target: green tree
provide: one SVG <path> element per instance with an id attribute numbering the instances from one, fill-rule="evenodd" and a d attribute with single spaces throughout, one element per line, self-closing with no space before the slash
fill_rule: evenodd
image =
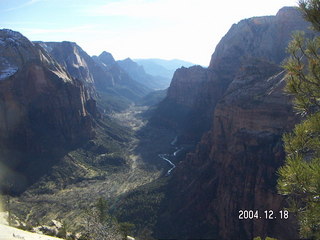
<path id="1" fill-rule="evenodd" d="M 104 199 L 101 196 L 97 201 L 95 205 L 95 207 L 97 211 L 98 215 L 98 218 L 100 222 L 105 222 L 109 216 L 108 212 L 109 208 L 108 205 L 108 201 Z"/>
<path id="2" fill-rule="evenodd" d="M 302 117 L 301 123 L 297 124 L 292 132 L 284 135 L 284 143 L 286 154 L 286 161 L 284 166 L 279 169 L 278 192 L 288 198 L 290 210 L 296 213 L 300 224 L 300 233 L 302 237 L 313 239 L 320 239 L 320 37 L 317 36 L 312 39 L 306 39 L 303 33 L 295 33 L 288 47 L 288 51 L 290 55 L 284 66 L 287 71 L 286 78 L 287 83 L 285 91 L 293 95 L 293 100 L 295 109 Z M 312 26 L 315 31 L 320 31 L 320 0 L 304 0 L 299 2 L 299 6 L 306 20 L 311 22 Z"/>
<path id="3" fill-rule="evenodd" d="M 81 239 L 88 240 L 121 240 L 122 238 L 121 234 L 118 227 L 116 220 L 108 213 L 109 209 L 108 208 L 108 201 L 102 198 L 99 198 L 94 205 L 93 208 L 86 209 L 85 214 L 86 212 L 86 218 L 85 231 L 81 237 Z"/>

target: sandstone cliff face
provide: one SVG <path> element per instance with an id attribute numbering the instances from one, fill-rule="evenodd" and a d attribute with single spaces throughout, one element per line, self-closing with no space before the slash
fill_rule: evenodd
<path id="1" fill-rule="evenodd" d="M 40 42 L 39 44 L 51 54 L 54 58 L 57 61 L 68 70 L 68 71 L 73 77 L 78 79 L 84 82 L 90 83 L 94 83 L 92 74 L 89 70 L 90 61 L 91 57 L 84 52 L 76 43 L 72 42 Z"/>
<path id="2" fill-rule="evenodd" d="M 105 76 L 105 72 L 101 69 L 85 51 L 74 42 L 38 42 L 52 57 L 70 73 L 72 77 L 77 79 L 81 81 L 86 87 L 89 90 L 92 97 L 96 97 L 96 91 L 95 87 L 99 84 L 103 77 L 105 77 L 104 81 L 104 85 L 112 85 L 110 78 Z"/>
<path id="3" fill-rule="evenodd" d="M 105 93 L 112 95 L 119 95 L 130 101 L 136 101 L 143 96 L 150 92 L 148 88 L 136 82 L 125 72 L 117 64 L 110 53 L 104 52 L 99 57 L 91 57 L 79 46 L 75 43 L 71 42 L 40 42 L 40 45 L 46 49 L 55 60 L 65 67 L 72 77 L 81 81 L 89 91 L 90 96 L 98 101 L 103 102 L 104 100 L 99 99 L 99 94 L 96 92 L 102 92 L 102 96 Z"/>
<path id="4" fill-rule="evenodd" d="M 267 220 L 262 215 L 262 219 L 246 220 L 239 220 L 239 210 L 259 210 L 261 214 L 266 210 L 272 210 L 276 212 L 284 209 L 284 201 L 276 192 L 276 170 L 283 164 L 284 156 L 281 139 L 284 132 L 292 128 L 298 117 L 294 115 L 289 97 L 283 93 L 284 79 L 284 74 L 278 65 L 285 56 L 285 48 L 290 38 L 290 34 L 294 29 L 307 30 L 307 25 L 296 10 L 288 7 L 280 10 L 276 16 L 254 18 L 244 20 L 232 27 L 217 47 L 208 69 L 208 77 L 207 86 L 201 90 L 199 96 L 208 96 L 214 106 L 213 117 L 210 131 L 204 134 L 194 153 L 189 153 L 184 161 L 179 164 L 171 181 L 172 187 L 168 191 L 168 196 L 177 200 L 164 203 L 164 214 L 159 218 L 158 227 L 158 237 L 163 238 L 168 237 L 176 232 L 180 232 L 184 238 L 251 239 L 256 236 L 274 236 L 280 239 L 288 239 L 297 238 L 293 216 L 288 220 L 279 219 Z M 200 106 L 207 100 L 200 97 L 195 106 Z"/>
<path id="5" fill-rule="evenodd" d="M 233 25 L 217 46 L 215 51 L 212 56 L 209 67 L 206 69 L 200 67 L 182 68 L 176 71 L 169 88 L 167 97 L 159 106 L 155 121 L 157 124 L 161 124 L 173 129 L 183 129 L 178 132 L 185 141 L 190 141 L 199 140 L 200 136 L 210 128 L 214 109 L 217 103 L 223 96 L 229 86 L 244 63 L 250 59 L 259 59 L 279 65 L 286 55 L 286 47 L 291 37 L 292 32 L 296 30 L 306 30 L 309 24 L 302 20 L 299 12 L 295 8 L 285 7 L 278 12 L 276 16 L 258 17 L 243 20 L 238 23 Z M 173 114 L 165 109 L 175 109 Z"/>
<path id="6" fill-rule="evenodd" d="M 292 32 L 299 30 L 307 31 L 308 34 L 312 34 L 308 29 L 308 23 L 303 20 L 299 11 L 291 7 L 285 7 L 278 11 L 277 16 L 256 17 L 240 21 L 238 24 L 234 24 L 225 36 L 221 40 L 217 46 L 212 56 L 208 70 L 208 84 L 202 89 L 201 94 L 197 101 L 196 107 L 206 109 L 204 106 L 209 104 L 214 107 L 222 98 L 230 84 L 234 81 L 236 76 L 244 65 L 249 61 L 257 59 L 276 64 L 280 64 L 286 56 L 286 48 L 291 38 Z M 211 110 L 207 115 L 213 114 Z"/>
<path id="7" fill-rule="evenodd" d="M 276 169 L 283 163 L 284 155 L 281 139 L 283 132 L 291 129 L 295 121 L 295 117 L 290 103 L 290 99 L 282 93 L 283 83 L 283 74 L 280 69 L 265 62 L 256 63 L 251 62 L 231 84 L 224 97 L 216 106 L 214 116 L 214 128 L 203 137 L 194 154 L 190 154 L 177 173 L 177 182 L 184 182 L 183 198 L 179 195 L 179 199 L 184 199 L 188 207 L 180 211 L 181 216 L 193 214 L 198 218 L 199 224 L 195 224 L 194 231 L 198 234 L 203 234 L 203 228 L 216 228 L 216 232 L 207 232 L 208 236 L 226 239 L 248 239 L 258 236 L 274 236 L 288 238 L 296 237 L 293 226 L 293 219 L 287 220 L 269 220 L 264 219 L 250 220 L 239 220 L 239 210 L 259 210 L 262 215 L 265 210 L 272 210 L 276 212 L 283 209 L 283 199 L 276 194 Z M 193 173 L 190 169 L 196 169 Z M 286 233 L 282 235 L 284 228 Z M 193 231 L 186 234 L 194 234 Z"/>
<path id="8" fill-rule="evenodd" d="M 299 11 L 292 7 L 285 7 L 280 9 L 276 16 L 256 17 L 242 20 L 238 24 L 234 24 L 217 46 L 212 56 L 209 67 L 212 70 L 225 72 L 230 71 L 233 73 L 237 73 L 237 67 L 244 58 L 260 58 L 278 64 L 283 60 L 286 55 L 285 50 L 291 37 L 293 31 L 300 30 L 307 30 L 309 24 L 303 20 Z"/>
<path id="9" fill-rule="evenodd" d="M 49 54 L 36 44 L 32 43 L 19 33 L 8 30 L 0 30 L 0 37 L 0 69 L 1 73 L 0 88 L 0 129 L 1 163 L 8 167 L 5 178 L 15 178 L 14 189 L 20 191 L 39 177 L 66 151 L 78 145 L 93 136 L 92 121 L 87 106 L 89 98 L 82 84 L 73 78 L 55 61 L 51 58 Z M 95 109 L 95 104 L 91 105 L 91 109 Z M 10 74 L 3 75 L 10 70 Z"/>
<path id="10" fill-rule="evenodd" d="M 202 90 L 208 83 L 208 70 L 200 66 L 193 66 L 188 68 L 183 67 L 176 70 L 173 77 L 169 88 L 168 89 L 166 98 L 159 104 L 152 121 L 155 124 L 167 127 L 176 131 L 180 136 L 180 141 L 188 142 L 198 140 L 204 131 L 208 130 L 210 123 L 209 118 L 203 116 L 210 110 L 204 111 L 201 107 L 197 106 L 197 102 L 200 97 L 202 98 Z M 212 110 L 210 104 L 206 104 L 207 108 Z M 201 123 L 198 122 L 201 118 Z"/>
<path id="11" fill-rule="evenodd" d="M 167 93 L 167 98 L 173 101 L 177 104 L 182 105 L 186 107 L 193 108 L 195 101 L 198 97 L 203 83 L 207 80 L 207 74 L 206 69 L 200 66 L 193 66 L 188 68 L 183 67 L 179 69 L 177 69 L 174 75 Z"/>

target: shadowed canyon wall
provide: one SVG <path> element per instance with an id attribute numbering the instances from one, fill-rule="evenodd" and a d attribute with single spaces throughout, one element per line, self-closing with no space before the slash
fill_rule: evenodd
<path id="1" fill-rule="evenodd" d="M 29 185 L 50 168 L 52 164 L 56 161 L 67 151 L 81 144 L 93 136 L 93 122 L 89 111 L 95 111 L 95 103 L 90 103 L 90 98 L 81 82 L 71 77 L 65 69 L 54 60 L 38 45 L 31 42 L 19 33 L 9 30 L 0 30 L 0 40 L 1 72 L 7 74 L 1 74 L 0 85 L 0 143 L 1 161 L 4 171 L 1 176 L 7 179 L 9 183 L 2 182 L 2 184 L 9 184 L 14 191 L 19 191 Z"/>
<path id="2" fill-rule="evenodd" d="M 210 121 L 210 130 L 203 134 L 195 152 L 191 153 L 178 165 L 171 180 L 171 186 L 167 193 L 168 201 L 164 201 L 155 236 L 162 238 L 183 238 L 251 239 L 256 236 L 273 236 L 283 239 L 297 238 L 294 216 L 290 216 L 289 220 L 279 219 L 267 220 L 264 216 L 264 210 L 273 210 L 275 213 L 284 209 L 285 203 L 282 197 L 276 193 L 276 170 L 283 164 L 284 154 L 282 143 L 282 134 L 292 128 L 297 119 L 292 108 L 290 98 L 282 91 L 285 84 L 283 69 L 279 66 L 286 56 L 285 50 L 292 32 L 296 30 L 303 30 L 312 35 L 297 9 L 286 7 L 278 12 L 276 16 L 258 17 L 243 20 L 233 26 L 217 46 L 206 73 L 207 77 L 201 89 L 197 89 L 186 102 L 190 109 L 200 111 L 197 120 L 199 124 Z M 169 89 L 167 99 L 179 103 L 182 95 L 192 88 L 188 85 L 191 74 L 186 74 L 189 76 L 180 79 L 180 84 L 172 82 L 170 87 L 178 87 L 183 89 Z M 239 220 L 239 212 L 241 210 L 259 210 L 261 219 Z M 185 131 L 193 131 L 186 127 Z"/>

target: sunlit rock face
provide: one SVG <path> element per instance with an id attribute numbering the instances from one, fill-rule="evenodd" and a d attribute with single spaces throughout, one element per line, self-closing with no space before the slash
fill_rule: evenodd
<path id="1" fill-rule="evenodd" d="M 298 237 L 294 217 L 290 216 L 289 220 L 279 219 L 267 220 L 263 214 L 265 210 L 272 210 L 276 212 L 283 210 L 285 203 L 282 197 L 276 193 L 277 169 L 284 163 L 284 153 L 282 143 L 282 133 L 291 130 L 297 119 L 292 108 L 291 99 L 282 91 L 285 84 L 283 69 L 279 66 L 286 56 L 285 48 L 290 40 L 291 33 L 295 30 L 303 30 L 312 35 L 308 29 L 308 25 L 302 18 L 296 9 L 287 7 L 280 10 L 276 16 L 258 17 L 243 20 L 233 26 L 217 46 L 207 70 L 208 79 L 205 86 L 199 92 L 196 104 L 201 109 L 212 109 L 210 130 L 203 134 L 195 152 L 188 154 L 184 161 L 177 165 L 171 181 L 171 187 L 168 191 L 168 202 L 164 203 L 163 213 L 159 219 L 156 231 L 157 237 L 162 238 L 172 237 L 189 238 L 238 239 L 251 239 L 257 236 L 272 236 L 281 239 L 294 239 Z M 239 212 L 241 210 L 260 210 L 261 219 L 239 220 Z"/>
<path id="2" fill-rule="evenodd" d="M 285 7 L 280 10 L 276 16 L 256 17 L 240 21 L 238 24 L 234 24 L 217 46 L 213 54 L 208 68 L 206 69 L 199 66 L 178 69 L 174 75 L 170 86 L 168 92 L 167 98 L 160 104 L 158 110 L 155 115 L 154 122 L 159 125 L 174 129 L 179 129 L 178 132 L 185 141 L 198 141 L 204 132 L 208 131 L 211 127 L 213 119 L 213 112 L 218 101 L 222 98 L 231 82 L 233 81 L 245 62 L 251 59 L 257 59 L 262 60 L 279 65 L 286 55 L 286 47 L 291 37 L 292 32 L 296 30 L 306 30 L 308 25 L 301 17 L 299 12 L 295 8 L 289 7 Z"/>
<path id="3" fill-rule="evenodd" d="M 1 77 L 0 84 L 0 147 L 1 163 L 8 170 L 1 175 L 3 184 L 11 185 L 11 189 L 19 192 L 49 169 L 51 165 L 61 157 L 68 150 L 72 149 L 93 136 L 92 119 L 87 107 L 90 105 L 91 110 L 95 112 L 95 103 L 92 104 L 88 95 L 81 82 L 75 79 L 42 48 L 37 44 L 31 42 L 19 33 L 9 30 L 0 30 L 0 73 Z"/>
<path id="4" fill-rule="evenodd" d="M 63 41 L 65 42 L 37 42 L 61 65 L 69 72 L 72 77 L 78 79 L 86 88 L 89 94 L 92 98 L 99 99 L 99 93 L 121 97 L 133 102 L 137 101 L 151 91 L 147 86 L 133 80 L 131 76 L 121 68 L 110 53 L 104 51 L 98 56 L 89 56 L 80 46 L 73 42 Z"/>

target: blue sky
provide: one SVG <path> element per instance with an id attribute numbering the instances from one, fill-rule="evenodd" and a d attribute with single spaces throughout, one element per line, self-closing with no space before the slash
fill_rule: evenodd
<path id="1" fill-rule="evenodd" d="M 225 1 L 205 0 L 69 0 L 0 0 L 0 28 L 7 28 L 18 31 L 31 40 L 54 41 L 76 41 L 89 55 L 97 55 L 104 51 L 111 52 L 118 61 L 127 57 L 134 58 L 147 58 L 180 59 L 207 66 L 216 45 L 233 24 L 243 19 L 254 16 L 275 15 L 282 6 L 297 6 L 297 0 L 271 0 L 267 1 L 251 0 L 231 0 Z"/>

